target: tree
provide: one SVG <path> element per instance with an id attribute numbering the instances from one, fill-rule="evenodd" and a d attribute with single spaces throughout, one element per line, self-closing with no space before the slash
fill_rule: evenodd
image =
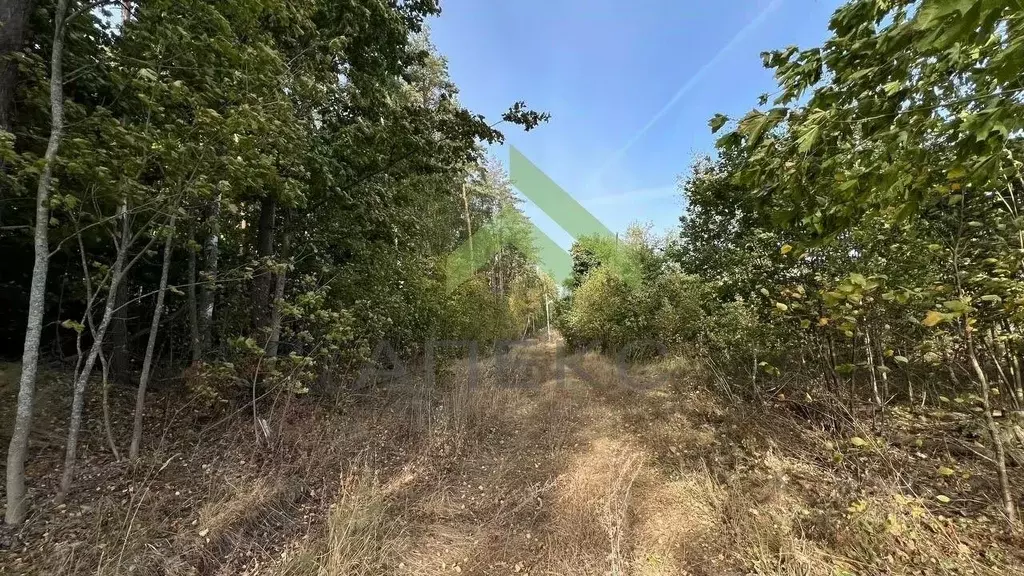
<path id="1" fill-rule="evenodd" d="M 33 410 L 33 401 L 45 302 L 45 294 L 49 255 L 48 227 L 50 222 L 49 205 L 53 168 L 64 131 L 64 79 L 62 67 L 68 0 L 58 0 L 54 14 L 53 39 L 50 61 L 50 133 L 36 192 L 36 211 L 34 229 L 34 260 L 26 331 L 15 424 L 7 455 L 7 504 L 4 521 L 9 524 L 19 524 L 24 520 L 27 509 L 24 469 Z"/>
<path id="2" fill-rule="evenodd" d="M 793 47 L 762 54 L 766 66 L 774 69 L 780 88 L 772 109 L 751 111 L 719 139 L 720 150 L 745 159 L 732 173 L 732 181 L 754 194 L 758 208 L 772 212 L 776 226 L 809 249 L 793 251 L 809 258 L 827 244 L 845 246 L 848 274 L 823 277 L 817 303 L 821 328 L 836 321 L 855 349 L 864 348 L 870 382 L 877 391 L 876 361 L 886 358 L 886 350 L 871 343 L 896 341 L 883 327 L 889 325 L 887 313 L 911 311 L 918 319 L 914 347 L 925 357 L 936 357 L 935 341 L 944 342 L 944 356 L 966 361 L 971 367 L 994 450 L 1006 517 L 1013 523 L 1016 516 L 1005 470 L 1003 440 L 992 418 L 989 370 L 1001 374 L 1008 385 L 1020 370 L 999 348 L 999 342 L 1013 342 L 1019 315 L 1020 259 L 1012 254 L 1023 246 L 1017 199 L 1021 188 L 1021 87 L 1019 81 L 1024 51 L 1019 6 L 1011 2 L 958 2 L 938 0 L 887 2 L 853 0 L 837 10 L 830 21 L 831 37 L 820 47 L 803 50 Z M 908 258 L 882 243 L 895 241 L 897 231 L 918 235 L 923 252 L 946 258 Z M 856 362 L 840 364 L 830 360 L 833 372 L 849 372 L 852 402 Z M 943 322 L 952 329 L 931 337 L 919 327 L 934 328 Z M 730 120 L 719 114 L 709 122 L 715 132 Z M 802 304 L 777 301 L 784 316 Z M 994 360 L 986 366 L 980 360 L 982 344 Z M 983 344 L 976 335 L 988 333 L 992 341 Z M 873 291 L 886 283 L 888 288 L 876 296 Z M 897 273 L 907 283 L 890 282 Z M 829 340 L 830 358 L 835 356 L 833 341 Z M 766 285 L 766 297 L 778 294 Z M 830 259 L 843 267 L 843 257 Z"/>

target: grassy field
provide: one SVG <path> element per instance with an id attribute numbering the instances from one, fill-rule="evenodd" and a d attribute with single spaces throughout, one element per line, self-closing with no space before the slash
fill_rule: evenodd
<path id="1" fill-rule="evenodd" d="M 553 345 L 539 343 L 516 351 L 508 362 L 482 361 L 472 383 L 467 365 L 455 364 L 429 390 L 417 375 L 391 383 L 365 399 L 351 395 L 332 407 L 278 397 L 261 415 L 271 432 L 269 441 L 258 435 L 245 406 L 214 416 L 157 399 L 148 419 L 147 441 L 154 446 L 137 465 L 114 461 L 98 423 L 85 433 L 80 480 L 65 506 L 48 505 L 57 477 L 67 382 L 55 373 L 45 379 L 29 469 L 35 513 L 20 530 L 3 532 L 0 572 L 7 574 L 272 574 L 291 575 L 416 574 L 667 574 L 1006 574 L 1021 566 L 1019 541 L 1005 532 L 982 448 L 971 452 L 970 429 L 963 428 L 963 446 L 917 434 L 918 422 L 941 420 L 958 427 L 956 415 L 896 409 L 877 428 L 839 432 L 814 419 L 814 401 L 777 398 L 762 404 L 721 401 L 689 363 L 679 360 L 634 368 L 624 379 L 609 360 L 594 354 L 572 357 L 560 379 Z M 10 406 L 16 367 L 4 367 L 3 407 Z M 127 414 L 132 391 L 114 389 L 115 414 Z M 126 438 L 129 423 L 115 421 L 115 437 Z M 100 410 L 97 385 L 88 410 Z"/>

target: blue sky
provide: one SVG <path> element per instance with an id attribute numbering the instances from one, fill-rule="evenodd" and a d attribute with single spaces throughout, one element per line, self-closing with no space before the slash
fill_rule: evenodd
<path id="1" fill-rule="evenodd" d="M 770 72 L 762 68 L 759 52 L 794 44 L 804 47 L 820 44 L 827 36 L 827 19 L 839 4 L 838 0 L 631 0 L 518 0 L 514 2 L 485 0 L 442 0 L 443 14 L 430 22 L 433 41 L 448 61 L 450 74 L 460 88 L 463 105 L 494 118 L 516 100 L 525 100 L 534 109 L 550 112 L 552 121 L 527 134 L 511 126 L 505 131 L 509 141 L 614 231 L 622 231 L 633 221 L 651 222 L 659 232 L 674 226 L 684 207 L 675 186 L 696 155 L 714 150 L 707 120 L 718 111 L 736 117 L 754 106 L 760 93 L 776 91 Z M 557 242 L 567 247 L 572 240 L 544 215 L 526 206 L 527 214 Z M 496 156 L 507 163 L 507 148 L 494 148 Z"/>

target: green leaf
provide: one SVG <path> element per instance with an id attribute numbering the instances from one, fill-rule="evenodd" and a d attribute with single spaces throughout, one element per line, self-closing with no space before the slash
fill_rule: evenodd
<path id="1" fill-rule="evenodd" d="M 816 124 L 811 126 L 800 135 L 797 141 L 798 145 L 798 151 L 805 154 L 810 151 L 817 141 L 821 133 L 821 126 Z"/>
<path id="2" fill-rule="evenodd" d="M 728 121 L 728 117 L 719 113 L 710 119 L 708 123 L 711 129 L 711 132 L 714 133 L 718 132 Z"/>
<path id="3" fill-rule="evenodd" d="M 900 210 L 896 213 L 895 220 L 898 222 L 905 220 L 915 213 L 918 208 L 918 202 L 907 202 L 901 206 Z"/>
<path id="4" fill-rule="evenodd" d="M 969 307 L 963 301 L 959 300 L 951 300 L 943 302 L 943 307 L 953 312 L 964 312 Z"/>
<path id="5" fill-rule="evenodd" d="M 918 29 L 925 30 L 931 29 L 939 23 L 939 21 L 956 12 L 962 14 L 966 14 L 974 4 L 974 0 L 925 0 L 921 5 L 915 15 L 914 23 Z"/>
<path id="6" fill-rule="evenodd" d="M 935 499 L 940 502 L 944 504 L 947 504 L 951 502 L 951 499 L 947 496 L 939 494 L 941 495 L 935 495 Z"/>
<path id="7" fill-rule="evenodd" d="M 857 436 L 854 436 L 849 439 L 850 444 L 856 447 L 863 447 L 869 443 L 862 438 Z"/>
<path id="8" fill-rule="evenodd" d="M 937 473 L 942 476 L 952 476 L 955 472 L 954 470 L 948 467 L 943 466 L 938 468 Z"/>

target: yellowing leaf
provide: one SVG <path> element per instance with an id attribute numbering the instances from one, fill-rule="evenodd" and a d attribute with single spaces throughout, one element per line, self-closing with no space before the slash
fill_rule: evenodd
<path id="1" fill-rule="evenodd" d="M 933 310 L 928 312 L 922 322 L 923 326 L 932 327 L 942 322 L 944 318 L 942 313 Z"/>
<path id="2" fill-rule="evenodd" d="M 788 306 L 785 304 L 780 302 L 776 302 L 775 305 L 776 308 L 784 312 L 788 310 Z"/>
<path id="3" fill-rule="evenodd" d="M 936 496 L 935 495 L 935 499 L 942 503 L 946 504 L 950 502 L 951 500 L 948 496 L 942 495 L 941 494 Z"/>
<path id="4" fill-rule="evenodd" d="M 954 470 L 948 467 L 943 466 L 938 468 L 937 473 L 942 476 L 950 476 L 954 474 L 955 472 Z"/>
<path id="5" fill-rule="evenodd" d="M 793 250 L 793 247 L 789 244 L 784 244 L 781 248 L 781 250 L 780 250 L 783 255 L 787 254 Z"/>
<path id="6" fill-rule="evenodd" d="M 859 437 L 855 436 L 849 439 L 850 444 L 856 447 L 862 447 L 868 444 L 865 440 Z"/>
<path id="7" fill-rule="evenodd" d="M 62 321 L 61 325 L 62 327 L 73 330 L 78 333 L 82 333 L 85 327 L 80 323 L 70 319 Z"/>

